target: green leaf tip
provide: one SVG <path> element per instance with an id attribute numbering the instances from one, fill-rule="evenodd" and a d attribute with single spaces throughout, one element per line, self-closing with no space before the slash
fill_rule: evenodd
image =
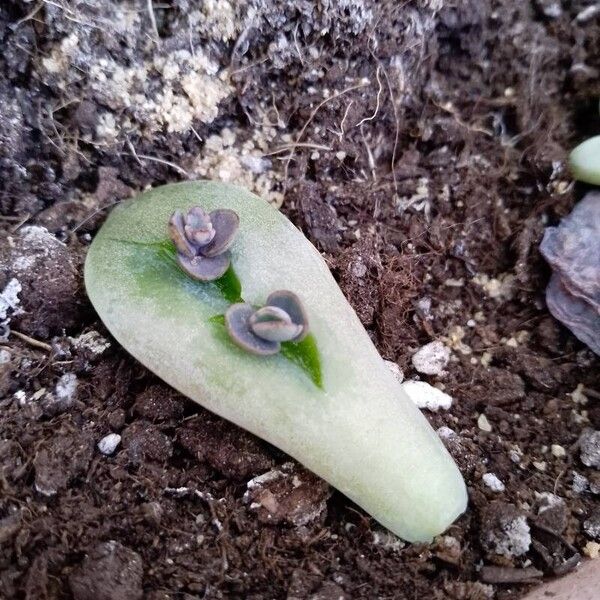
<path id="1" fill-rule="evenodd" d="M 591 138 L 583 142 L 574 148 L 569 157 L 569 165 L 574 178 L 580 181 L 594 185 L 600 185 L 600 135 Z"/>

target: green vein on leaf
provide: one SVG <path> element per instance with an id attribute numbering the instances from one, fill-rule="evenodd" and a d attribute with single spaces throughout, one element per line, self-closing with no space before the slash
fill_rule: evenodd
<path id="1" fill-rule="evenodd" d="M 113 238 L 114 241 L 142 247 L 155 249 L 158 257 L 164 262 L 175 268 L 190 281 L 193 281 L 199 285 L 214 284 L 217 288 L 224 299 L 231 303 L 242 302 L 243 300 L 241 295 L 242 291 L 241 283 L 232 265 L 230 265 L 227 271 L 218 279 L 212 282 L 203 282 L 197 281 L 191 278 L 181 270 L 178 264 L 176 256 L 176 248 L 171 240 L 162 240 L 154 242 L 143 242 L 130 240 L 116 239 Z"/>

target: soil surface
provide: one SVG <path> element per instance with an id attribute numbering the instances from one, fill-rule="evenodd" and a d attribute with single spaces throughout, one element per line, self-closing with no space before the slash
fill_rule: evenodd
<path id="1" fill-rule="evenodd" d="M 544 228 L 566 215 L 586 190 L 572 183 L 564 163 L 570 147 L 599 130 L 600 11 L 585 0 L 429 0 L 401 2 L 277 0 L 212 1 L 4 0 L 0 6 L 0 437 L 0 598 L 147 599 L 238 598 L 257 599 L 421 598 L 467 600 L 518 598 L 539 581 L 572 570 L 582 556 L 597 556 L 600 527 L 600 360 L 548 314 L 543 295 L 550 271 L 537 250 Z M 89 243 L 111 207 L 150 185 L 201 177 L 240 182 L 280 207 L 321 251 L 384 358 L 400 365 L 406 379 L 426 380 L 453 396 L 451 409 L 426 413 L 458 462 L 470 489 L 469 511 L 432 544 L 404 545 L 349 501 L 275 449 L 202 410 L 155 378 L 112 340 L 89 305 L 82 283 L 82 266 Z M 452 352 L 443 373 L 431 376 L 417 372 L 411 359 L 416 350 L 436 339 Z"/>

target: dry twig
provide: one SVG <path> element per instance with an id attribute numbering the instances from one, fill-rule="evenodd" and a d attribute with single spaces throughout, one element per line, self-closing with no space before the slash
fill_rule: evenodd
<path id="1" fill-rule="evenodd" d="M 52 347 L 48 344 L 44 342 L 35 339 L 27 335 L 17 331 L 11 329 L 10 333 L 28 344 L 33 347 L 44 350 L 48 352 L 52 352 Z"/>

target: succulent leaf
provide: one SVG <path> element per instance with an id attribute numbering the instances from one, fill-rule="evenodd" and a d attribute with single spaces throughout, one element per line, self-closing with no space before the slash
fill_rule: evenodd
<path id="1" fill-rule="evenodd" d="M 442 532 L 466 508 L 467 496 L 462 478 L 435 432 L 407 397 L 378 353 L 317 251 L 287 219 L 266 202 L 239 187 L 213 182 L 187 182 L 153 189 L 115 208 L 93 241 L 86 258 L 85 278 L 88 294 L 103 321 L 120 344 L 170 385 L 200 404 L 279 447 L 354 500 L 381 523 L 406 540 L 426 541 Z M 226 312 L 230 302 L 215 285 L 194 285 L 171 264 L 159 259 L 155 242 L 165 237 L 165 224 L 174 210 L 186 211 L 199 202 L 207 211 L 227 207 L 239 213 L 243 233 L 235 241 L 235 269 L 243 283 L 245 296 L 259 299 L 270 290 L 285 289 L 302 290 L 302 301 L 311 316 L 311 334 L 300 343 L 283 342 L 279 354 L 266 359 L 238 350 L 223 326 L 221 339 L 210 317 Z"/>
<path id="2" fill-rule="evenodd" d="M 223 276 L 230 266 L 230 257 L 229 253 L 221 254 L 217 256 L 210 258 L 199 255 L 191 257 L 178 253 L 177 257 L 178 263 L 184 272 L 192 278 L 201 281 L 213 281 Z"/>
<path id="3" fill-rule="evenodd" d="M 190 243 L 197 248 L 204 247 L 212 241 L 216 233 L 210 217 L 201 207 L 197 206 L 190 209 L 185 217 L 185 235 Z"/>
<path id="4" fill-rule="evenodd" d="M 271 341 L 282 342 L 293 340 L 302 332 L 302 326 L 292 322 L 291 318 L 283 309 L 273 306 L 265 306 L 254 313 L 250 318 L 250 328 L 255 334 L 263 339 Z"/>
<path id="5" fill-rule="evenodd" d="M 170 218 L 168 226 L 169 237 L 170 237 L 179 253 L 192 258 L 196 253 L 194 248 L 187 238 L 185 232 L 185 221 L 182 211 L 176 210 Z"/>
<path id="6" fill-rule="evenodd" d="M 246 303 L 238 303 L 230 306 L 225 314 L 225 324 L 228 332 L 232 340 L 243 349 L 256 355 L 267 356 L 278 353 L 280 349 L 280 345 L 278 341 L 271 341 L 260 337 L 254 334 L 250 327 L 250 320 L 255 311 L 254 307 L 250 304 Z"/>
<path id="7" fill-rule="evenodd" d="M 218 209 L 210 213 L 210 217 L 215 233 L 213 239 L 205 246 L 201 250 L 203 255 L 209 257 L 215 256 L 223 253 L 231 247 L 239 228 L 239 217 L 235 211 L 228 209 Z"/>
<path id="8" fill-rule="evenodd" d="M 569 157 L 569 165 L 575 179 L 595 185 L 600 185 L 600 135 L 598 135 L 586 140 L 573 149 Z"/>
<path id="9" fill-rule="evenodd" d="M 289 290 L 279 290 L 271 293 L 267 298 L 266 305 L 280 308 L 288 314 L 294 324 L 300 326 L 294 341 L 300 341 L 305 338 L 308 333 L 309 328 L 308 317 L 304 308 L 298 296 Z"/>

